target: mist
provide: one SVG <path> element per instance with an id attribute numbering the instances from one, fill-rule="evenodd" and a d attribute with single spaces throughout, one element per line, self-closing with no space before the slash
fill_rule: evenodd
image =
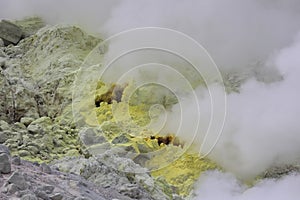
<path id="1" fill-rule="evenodd" d="M 227 95 L 227 114 L 224 129 L 219 141 L 209 156 L 226 170 L 233 173 L 242 180 L 250 180 L 274 165 L 294 163 L 299 162 L 300 127 L 296 121 L 300 113 L 298 87 L 300 85 L 297 79 L 299 75 L 299 34 L 300 28 L 299 19 L 300 3 L 296 1 L 238 1 L 230 0 L 221 2 L 217 1 L 164 1 L 164 3 L 156 3 L 156 1 L 140 1 L 132 3 L 132 1 L 123 1 L 112 10 L 112 16 L 105 24 L 104 32 L 112 34 L 131 28 L 146 26 L 157 26 L 170 28 L 181 31 L 193 37 L 206 48 L 223 74 L 231 74 L 237 76 L 237 79 L 244 79 L 238 93 L 231 93 Z M 188 141 L 193 137 L 193 130 L 196 122 L 192 120 L 198 115 L 195 103 L 191 103 L 190 96 L 184 96 L 181 105 L 189 105 L 182 114 L 180 106 L 175 105 L 169 115 L 163 132 L 177 132 L 179 120 L 190 119 L 180 135 L 183 140 Z M 198 97 L 202 118 L 199 131 L 195 141 L 200 150 L 204 136 L 203 132 L 208 128 L 211 114 L 209 94 L 200 87 L 195 90 Z M 207 139 L 208 146 L 212 146 L 217 136 L 213 132 Z M 220 88 L 214 87 L 217 94 Z M 210 150 L 203 147 L 203 151 Z"/>
<path id="2" fill-rule="evenodd" d="M 262 1 L 254 0 L 247 0 L 243 1 L 233 0 L 220 1 L 216 0 L 205 0 L 201 1 L 193 0 L 186 1 L 174 0 L 127 0 L 101 1 L 91 0 L 87 1 L 71 0 L 54 1 L 22 0 L 0 1 L 0 18 L 19 19 L 26 16 L 37 15 L 43 17 L 49 24 L 76 24 L 86 28 L 93 33 L 102 35 L 104 39 L 119 32 L 133 28 L 154 26 L 168 28 L 180 31 L 192 37 L 205 47 L 214 60 L 222 74 L 229 74 L 242 80 L 239 91 L 227 94 L 227 113 L 223 131 L 217 144 L 209 154 L 209 158 L 216 162 L 227 172 L 232 173 L 231 175 L 215 172 L 207 173 L 200 177 L 195 190 L 200 199 L 296 199 L 299 194 L 296 187 L 300 185 L 299 175 L 288 176 L 279 180 L 264 180 L 252 188 L 248 188 L 239 181 L 244 180 L 252 180 L 271 166 L 300 163 L 300 125 L 298 121 L 300 113 L 300 5 L 299 0 L 266 0 Z M 185 118 L 186 128 L 180 136 L 183 141 L 190 141 L 195 123 L 192 119 L 198 115 L 196 105 L 190 101 L 189 96 L 183 96 L 181 104 L 187 105 L 185 113 L 181 114 L 179 105 L 175 105 L 172 110 L 168 112 L 168 119 L 163 130 L 165 132 L 176 132 L 178 125 L 175 121 L 180 121 L 181 117 Z M 194 144 L 195 150 L 200 150 L 203 138 L 203 131 L 208 128 L 209 118 L 211 114 L 209 94 L 201 86 L 195 89 L 198 98 L 201 114 L 200 130 Z M 215 140 L 215 134 L 207 137 L 207 144 L 212 145 Z M 129 62 L 138 58 L 140 62 L 147 61 L 144 56 L 130 58 Z M 213 88 L 217 92 L 222 89 L 217 84 Z M 157 62 L 162 62 L 161 57 L 157 56 Z M 173 64 L 168 58 L 166 63 Z"/>
<path id="3" fill-rule="evenodd" d="M 216 171 L 213 171 L 204 173 L 195 185 L 198 189 L 195 193 L 196 197 L 190 199 L 197 200 L 203 199 L 208 200 L 214 200 L 218 199 L 231 200 L 255 200 L 259 199 L 270 200 L 280 200 L 284 199 L 293 200 L 299 199 L 300 192 L 299 191 L 300 180 L 300 176 L 295 174 L 284 177 L 278 180 L 271 179 L 267 179 L 260 181 L 252 187 L 249 187 L 242 183 L 238 180 L 231 174 L 227 173 L 223 173 Z"/>
<path id="4" fill-rule="evenodd" d="M 49 24 L 64 24 L 77 25 L 82 27 L 95 34 L 99 34 L 100 27 L 110 18 L 110 14 L 112 9 L 116 5 L 119 0 L 109 0 L 104 1 L 90 0 L 85 1 L 77 0 L 63 0 L 59 1 L 43 0 L 42 1 L 36 0 L 2 0 L 0 3 L 0 18 L 5 19 L 21 19 L 25 17 L 38 16 L 45 20 Z"/>

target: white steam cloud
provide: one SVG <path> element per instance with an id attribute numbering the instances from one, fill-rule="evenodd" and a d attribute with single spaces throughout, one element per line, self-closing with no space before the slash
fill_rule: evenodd
<path id="1" fill-rule="evenodd" d="M 210 156 L 227 170 L 233 172 L 241 179 L 252 179 L 272 165 L 297 162 L 300 154 L 300 127 L 296 120 L 300 113 L 299 98 L 299 83 L 297 79 L 299 75 L 299 40 L 296 36 L 300 30 L 300 3 L 294 0 L 284 1 L 239 1 L 235 0 L 221 1 L 167 1 L 163 3 L 156 1 L 124 1 L 112 10 L 112 16 L 105 25 L 105 30 L 112 34 L 130 28 L 146 26 L 158 26 L 170 28 L 184 32 L 191 36 L 206 47 L 222 72 L 238 74 L 241 76 L 245 76 L 249 79 L 242 85 L 239 93 L 232 93 L 228 95 L 228 111 L 223 134 L 218 144 Z M 174 107 L 166 131 L 178 126 L 171 121 L 179 121 L 175 116 L 180 116 Z M 203 98 L 200 104 L 203 114 L 210 118 L 205 108 L 210 103 L 201 92 L 196 93 Z M 196 109 L 194 104 L 183 118 L 189 118 L 192 127 Z M 190 140 L 192 131 L 187 129 L 185 134 L 186 140 Z M 187 98 L 186 104 L 190 103 L 189 98 Z"/>
<path id="2" fill-rule="evenodd" d="M 291 200 L 295 200 L 299 199 L 300 191 L 299 192 L 300 179 L 300 175 L 292 175 L 284 177 L 278 180 L 268 179 L 263 180 L 259 182 L 254 186 L 250 188 L 243 184 L 230 174 L 214 171 L 212 172 L 208 172 L 201 176 L 201 177 L 196 185 L 198 189 L 195 193 L 197 196 L 191 199 L 196 200 L 236 200 L 257 200 L 261 199 L 268 200 L 280 200 L 284 199 Z"/>
<path id="3" fill-rule="evenodd" d="M 86 1 L 72 0 L 53 1 L 49 0 L 40 1 L 36 0 L 5 0 L 0 2 L 0 18 L 21 18 L 25 16 L 36 15 L 42 16 L 48 23 L 72 23 L 79 24 L 94 32 L 99 32 L 107 37 L 118 32 L 132 28 L 151 26 L 156 26 L 174 29 L 187 34 L 195 39 L 206 48 L 224 74 L 234 74 L 248 79 L 241 86 L 239 93 L 231 93 L 227 96 L 228 104 L 228 112 L 223 133 L 217 145 L 209 156 L 226 170 L 234 174 L 239 179 L 252 179 L 273 165 L 300 163 L 300 125 L 299 121 L 300 107 L 300 4 L 299 0 L 246 0 L 242 1 L 236 0 L 219 1 L 215 0 L 190 0 L 186 1 L 174 0 L 110 0 L 104 1 L 90 0 Z M 299 199 L 299 191 L 300 179 L 299 175 L 291 175 L 277 181 L 273 180 L 266 180 L 248 189 L 230 175 L 216 172 L 211 172 L 200 178 L 196 191 L 200 199 Z M 209 116 L 205 108 L 210 101 L 201 88 L 196 88 L 197 94 L 201 99 L 202 114 Z M 192 123 L 192 116 L 197 115 L 194 105 L 190 105 L 189 114 L 184 118 L 190 118 Z M 176 105 L 169 119 L 179 120 Z M 177 128 L 177 124 L 167 123 L 166 130 L 171 131 Z M 186 130 L 185 141 L 190 139 L 190 130 Z"/>
<path id="4" fill-rule="evenodd" d="M 300 59 L 299 55 L 300 49 L 300 41 L 298 37 L 293 45 L 281 50 L 276 57 L 272 60 L 272 64 L 279 70 L 283 77 L 282 81 L 267 84 L 251 80 L 243 85 L 239 94 L 232 94 L 228 95 L 228 115 L 224 130 L 224 134 L 212 155 L 213 158 L 217 159 L 220 164 L 243 178 L 250 178 L 262 172 L 271 165 L 292 163 L 300 161 L 300 126 L 297 119 L 300 114 L 300 107 L 298 103 L 300 99 L 300 84 L 299 80 L 300 70 Z"/>

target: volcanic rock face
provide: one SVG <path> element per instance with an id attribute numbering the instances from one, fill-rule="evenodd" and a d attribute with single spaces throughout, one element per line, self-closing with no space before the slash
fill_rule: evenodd
<path id="1" fill-rule="evenodd" d="M 126 106 L 122 100 L 122 96 L 128 85 L 122 86 L 106 87 L 106 82 L 100 85 L 95 96 L 95 107 L 91 108 L 97 110 L 97 120 L 101 123 L 101 128 L 87 127 L 78 127 L 75 123 L 72 116 L 72 92 L 74 81 L 84 59 L 101 40 L 84 32 L 80 28 L 73 26 L 45 26 L 44 22 L 38 18 L 29 18 L 24 20 L 13 22 L 3 20 L 0 24 L 0 199 L 12 199 L 35 200 L 43 199 L 58 200 L 89 199 L 93 200 L 116 199 L 128 200 L 137 199 L 169 200 L 173 199 L 180 200 L 192 190 L 193 184 L 202 171 L 216 168 L 215 164 L 196 155 L 185 154 L 174 162 L 171 158 L 182 150 L 181 143 L 171 136 L 167 137 L 153 136 L 151 131 L 142 130 L 126 122 L 122 123 L 114 123 L 111 109 L 113 105 L 120 109 Z M 160 97 L 158 88 L 156 96 L 146 89 L 141 88 L 138 92 L 140 96 L 131 102 L 133 118 L 137 123 L 146 123 L 148 119 L 148 113 L 144 112 L 149 105 L 155 103 L 163 104 L 167 109 L 177 102 L 172 95 Z M 291 166 L 271 169 L 261 177 L 278 178 L 285 174 L 298 171 L 300 167 Z M 234 78 L 228 78 L 229 92 L 235 91 L 239 87 L 241 80 Z M 150 168 L 160 166 L 165 163 L 170 165 L 150 173 L 145 167 Z M 151 157 L 146 154 L 158 150 L 162 150 L 157 156 Z M 142 131 L 146 132 L 146 137 L 137 137 Z M 89 118 L 90 110 L 85 110 L 85 117 Z M 112 93 L 111 88 L 116 89 L 117 93 Z M 104 53 L 103 49 L 99 50 Z"/>
<path id="2" fill-rule="evenodd" d="M 104 154 L 86 159 L 82 157 L 66 158 L 51 166 L 44 163 L 40 164 L 30 162 L 18 159 L 20 162 L 13 162 L 7 147 L 0 145 L 0 164 L 1 174 L 0 185 L 0 199 L 11 199 L 15 198 L 26 199 L 88 199 L 92 200 L 119 199 L 125 200 L 136 199 L 160 199 L 165 200 L 175 198 L 172 194 L 172 188 L 162 181 L 158 184 L 153 179 L 146 171 L 146 169 L 142 168 L 129 159 L 122 158 L 110 151 Z M 64 173 L 57 170 L 59 168 L 71 173 Z"/>
<path id="3" fill-rule="evenodd" d="M 85 179 L 78 175 L 63 173 L 53 169 L 51 174 L 45 172 L 42 165 L 49 167 L 48 165 L 43 164 L 40 166 L 36 164 L 22 160 L 17 166 L 15 163 L 10 163 L 10 157 L 7 161 L 5 158 L 5 163 L 8 161 L 12 168 L 11 172 L 6 171 L 6 173 L 2 172 L 0 183 L 0 199 L 20 199 L 24 200 L 41 199 L 60 200 L 65 199 L 94 199 L 101 200 L 117 198 L 122 199 L 131 199 L 116 192 L 109 188 L 105 188 L 97 186 L 85 180 Z M 1 153 L 0 155 L 6 155 L 7 158 L 9 154 L 5 153 Z M 1 158 L 0 164 L 2 167 L 3 161 Z"/>
<path id="4" fill-rule="evenodd" d="M 18 43 L 18 46 L 9 46 L 2 49 L 5 62 L 2 66 L 1 80 L 0 84 L 1 90 L 1 95 L 0 119 L 11 122 L 19 121 L 23 117 L 29 117 L 36 118 L 44 116 L 48 116 L 54 118 L 60 115 L 65 107 L 71 103 L 71 86 L 73 82 L 76 70 L 78 70 L 82 61 L 86 55 L 100 40 L 86 34 L 76 27 L 62 27 L 56 26 L 54 27 L 46 27 L 38 31 L 38 33 L 24 39 Z"/>
<path id="5" fill-rule="evenodd" d="M 174 199 L 176 195 L 172 189 L 163 179 L 157 181 L 144 169 L 130 159 L 120 157 L 121 153 L 105 152 L 112 147 L 103 136 L 91 133 L 89 129 L 83 128 L 78 129 L 73 121 L 71 107 L 73 82 L 84 58 L 101 40 L 85 33 L 79 27 L 69 26 L 45 26 L 38 17 L 12 23 L 5 21 L 1 24 L 1 32 L 15 31 L 12 38 L 6 37 L 4 33 L 1 35 L 0 54 L 0 161 L 0 199 L 93 199 L 97 200 L 106 199 Z M 97 149 L 93 148 L 86 150 L 85 145 L 98 145 Z M 90 156 L 93 151 L 101 155 Z M 72 174 L 60 172 L 58 169 L 73 173 Z M 99 150 L 99 144 L 103 144 L 101 152 Z M 124 172 L 124 168 L 130 170 L 130 172 Z M 48 163 L 55 160 L 53 164 Z"/>

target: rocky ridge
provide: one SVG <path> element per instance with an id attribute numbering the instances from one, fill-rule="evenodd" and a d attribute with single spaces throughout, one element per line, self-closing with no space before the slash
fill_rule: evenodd
<path id="1" fill-rule="evenodd" d="M 76 73 L 85 57 L 96 44 L 102 40 L 84 33 L 80 28 L 73 26 L 45 26 L 39 18 L 30 18 L 23 21 L 11 22 L 22 31 L 20 41 L 15 43 L 2 40 L 0 51 L 0 94 L 0 142 L 5 150 L 0 152 L 1 188 L 0 199 L 132 199 L 170 199 L 177 198 L 172 189 L 164 180 L 156 180 L 145 170 L 128 158 L 123 158 L 115 154 L 104 153 L 111 148 L 110 145 L 103 149 L 103 155 L 93 156 L 86 151 L 84 143 L 90 138 L 88 134 L 84 137 L 85 130 L 78 130 L 73 120 L 71 107 L 72 97 L 72 86 Z M 118 168 L 121 162 L 125 168 L 131 166 L 132 173 L 126 173 Z M 81 167 L 78 171 L 65 167 L 69 164 L 74 167 L 77 163 Z M 47 165 L 54 160 L 54 164 Z M 107 161 L 103 163 L 104 156 Z"/>
<path id="2" fill-rule="evenodd" d="M 74 162 L 69 161 L 74 167 L 74 163 L 81 163 L 81 176 L 76 174 L 73 169 L 68 171 L 73 173 L 67 173 L 59 171 L 56 165 L 50 166 L 44 163 L 40 164 L 22 160 L 16 156 L 11 157 L 8 148 L 0 144 L 0 165 L 1 175 L 0 182 L 0 199 L 18 199 L 25 200 L 29 199 L 36 200 L 40 199 L 59 200 L 63 199 L 70 200 L 91 200 L 120 199 L 124 200 L 137 199 L 170 199 L 154 183 L 150 176 L 145 173 L 120 174 L 120 172 L 112 169 L 101 161 L 102 157 L 94 158 L 90 160 L 74 159 Z M 117 157 L 107 154 L 105 156 L 110 159 L 115 160 Z M 137 171 L 142 169 L 140 167 L 134 166 Z M 131 161 L 122 159 L 126 163 Z"/>

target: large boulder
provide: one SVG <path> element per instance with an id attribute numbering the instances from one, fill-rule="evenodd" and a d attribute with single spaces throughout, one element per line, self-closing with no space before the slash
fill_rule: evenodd
<path id="1" fill-rule="evenodd" d="M 23 174 L 18 171 L 16 171 L 8 178 L 7 182 L 10 184 L 13 184 L 17 186 L 18 189 L 23 190 L 27 189 L 29 186 L 26 182 L 25 178 L 24 178 Z"/>
<path id="2" fill-rule="evenodd" d="M 0 23 L 0 38 L 2 38 L 4 43 L 4 45 L 15 44 L 17 44 L 20 40 L 22 36 L 22 31 L 20 27 L 11 22 L 6 20 L 2 20 Z"/>
<path id="3" fill-rule="evenodd" d="M 0 173 L 6 174 L 11 172 L 11 164 L 9 159 L 9 155 L 5 153 L 0 153 Z"/>

